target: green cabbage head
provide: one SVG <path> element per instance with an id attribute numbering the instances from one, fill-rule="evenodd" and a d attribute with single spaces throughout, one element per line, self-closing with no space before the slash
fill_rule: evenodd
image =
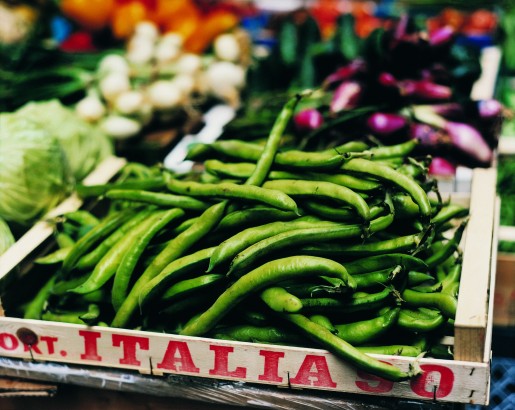
<path id="1" fill-rule="evenodd" d="M 27 225 L 39 218 L 58 203 L 70 192 L 73 185 L 73 179 L 59 141 L 38 125 L 30 120 L 11 113 L 0 114 L 0 217 L 7 221 Z"/>
<path id="2" fill-rule="evenodd" d="M 60 142 L 75 180 L 80 181 L 90 173 L 103 159 L 112 154 L 112 144 L 109 138 L 97 127 L 83 120 L 76 115 L 75 111 L 61 104 L 59 100 L 55 100 L 30 102 L 16 111 L 16 115 L 22 116 L 36 123 L 46 130 Z"/>

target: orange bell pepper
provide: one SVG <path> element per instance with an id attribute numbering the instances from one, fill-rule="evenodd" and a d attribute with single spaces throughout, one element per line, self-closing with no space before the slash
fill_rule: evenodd
<path id="1" fill-rule="evenodd" d="M 62 0 L 60 4 L 60 8 L 64 16 L 69 18 L 84 28 L 90 30 L 98 30 L 106 27 L 109 23 L 114 6 L 114 0 Z"/>
<path id="2" fill-rule="evenodd" d="M 237 15 L 226 10 L 220 9 L 208 13 L 203 18 L 195 32 L 185 39 L 184 48 L 186 50 L 193 53 L 201 53 L 205 51 L 217 36 L 237 26 L 239 22 L 239 19 Z"/>
<path id="3" fill-rule="evenodd" d="M 130 1 L 115 8 L 113 13 L 111 25 L 112 31 L 114 36 L 119 39 L 124 39 L 132 35 L 137 24 L 142 21 L 147 19 L 149 12 L 143 3 L 136 1 Z"/>
<path id="4" fill-rule="evenodd" d="M 170 2 L 166 0 L 158 0 L 158 2 L 154 19 L 164 32 L 174 32 L 180 34 L 185 39 L 189 37 L 199 29 L 202 17 L 200 10 L 190 1 L 186 0 L 179 0 L 176 2 Z"/>

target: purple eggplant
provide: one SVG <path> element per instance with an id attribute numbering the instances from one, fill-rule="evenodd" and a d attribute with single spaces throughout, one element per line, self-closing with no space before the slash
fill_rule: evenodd
<path id="1" fill-rule="evenodd" d="M 425 80 L 404 80 L 399 82 L 401 94 L 405 96 L 423 100 L 436 101 L 447 100 L 452 97 L 452 90 L 449 86 L 442 85 Z"/>
<path id="2" fill-rule="evenodd" d="M 456 171 L 456 165 L 447 159 L 440 157 L 436 156 L 432 158 L 431 163 L 429 167 L 429 173 L 432 175 L 446 177 L 454 176 Z"/>
<path id="3" fill-rule="evenodd" d="M 446 121 L 445 130 L 449 136 L 453 146 L 469 156 L 483 164 L 487 164 L 491 162 L 493 154 L 492 150 L 477 129 L 468 124 Z"/>
<path id="4" fill-rule="evenodd" d="M 343 110 L 352 109 L 356 107 L 359 103 L 362 97 L 363 93 L 363 87 L 359 82 L 350 80 L 341 83 L 334 91 L 330 105 L 330 111 L 333 113 L 337 113 Z"/>
<path id="5" fill-rule="evenodd" d="M 379 74 L 378 79 L 378 83 L 383 86 L 386 87 L 398 87 L 398 83 L 396 78 L 395 78 L 393 74 L 387 72 L 383 72 Z"/>
<path id="6" fill-rule="evenodd" d="M 366 63 L 363 59 L 357 58 L 345 66 L 338 69 L 331 74 L 324 80 L 323 85 L 324 88 L 327 88 L 333 84 L 339 82 L 347 80 L 354 78 L 356 74 L 365 71 L 366 67 Z"/>
<path id="7" fill-rule="evenodd" d="M 448 136 L 439 129 L 430 125 L 421 123 L 412 123 L 410 126 L 410 137 L 419 141 L 421 147 L 432 149 L 436 149 L 440 146 L 444 145 L 448 143 Z"/>
<path id="8" fill-rule="evenodd" d="M 404 116 L 398 114 L 377 112 L 371 115 L 367 120 L 367 126 L 374 134 L 382 136 L 388 136 L 393 134 L 407 127 L 408 121 Z"/>
<path id="9" fill-rule="evenodd" d="M 471 125 L 460 122 L 450 121 L 439 115 L 429 106 L 413 106 L 412 111 L 416 119 L 421 122 L 432 127 L 441 130 L 446 138 L 441 137 L 437 139 L 442 143 L 449 144 L 460 152 L 465 154 L 477 162 L 484 164 L 490 163 L 493 154 L 491 149 L 479 131 Z M 428 139 L 428 137 L 421 134 L 424 138 Z"/>
<path id="10" fill-rule="evenodd" d="M 319 128 L 323 124 L 324 120 L 323 116 L 318 110 L 313 108 L 308 108 L 310 109 L 305 109 L 297 113 L 294 117 L 293 121 L 297 130 L 303 133 L 307 133 Z"/>

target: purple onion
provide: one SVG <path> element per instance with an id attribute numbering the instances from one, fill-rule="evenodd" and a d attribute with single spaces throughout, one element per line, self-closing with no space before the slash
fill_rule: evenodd
<path id="1" fill-rule="evenodd" d="M 330 105 L 330 110 L 333 114 L 339 112 L 343 110 L 355 108 L 358 104 L 362 96 L 363 90 L 361 84 L 355 81 L 344 81 L 338 86 L 334 92 Z"/>
<path id="2" fill-rule="evenodd" d="M 383 72 L 379 74 L 378 79 L 379 84 L 384 86 L 387 87 L 397 87 L 397 80 L 391 73 L 385 72 Z"/>
<path id="3" fill-rule="evenodd" d="M 448 103 L 436 104 L 427 107 L 430 108 L 437 114 L 448 119 L 453 119 L 463 117 L 464 113 L 463 105 L 453 102 Z"/>
<path id="4" fill-rule="evenodd" d="M 452 163 L 448 160 L 444 158 L 440 157 L 433 157 L 431 163 L 429 167 L 429 173 L 432 175 L 449 177 L 455 175 L 456 169 L 456 165 Z"/>
<path id="5" fill-rule="evenodd" d="M 353 60 L 345 66 L 338 69 L 327 77 L 324 81 L 324 86 L 328 86 L 336 82 L 347 80 L 353 78 L 356 74 L 365 70 L 366 64 L 364 60 L 358 58 L 358 59 Z"/>
<path id="6" fill-rule="evenodd" d="M 485 119 L 491 119 L 499 117 L 502 114 L 503 108 L 502 104 L 498 101 L 494 99 L 483 100 L 477 101 L 477 108 L 480 118 Z"/>
<path id="7" fill-rule="evenodd" d="M 453 39 L 455 31 L 453 27 L 448 25 L 437 29 L 429 34 L 429 44 L 432 46 L 441 46 L 449 43 Z"/>
<path id="8" fill-rule="evenodd" d="M 411 96 L 427 100 L 437 101 L 440 100 L 446 100 L 452 97 L 452 91 L 450 87 L 442 85 L 425 80 L 418 81 L 414 80 L 405 80 L 400 82 L 400 86 L 402 95 L 407 96 Z"/>
<path id="9" fill-rule="evenodd" d="M 487 144 L 480 133 L 473 127 L 468 124 L 448 121 L 445 125 L 445 130 L 449 135 L 452 145 L 468 155 L 482 163 L 490 163 L 492 159 L 493 153 L 491 149 Z"/>
<path id="10" fill-rule="evenodd" d="M 434 127 L 427 124 L 419 123 L 412 123 L 410 127 L 410 137 L 419 141 L 420 145 L 422 146 L 434 148 L 446 143 L 448 138 L 442 131 Z"/>
<path id="11" fill-rule="evenodd" d="M 311 108 L 310 109 L 306 109 L 299 112 L 295 115 L 293 120 L 296 128 L 301 132 L 310 132 L 319 128 L 323 124 L 324 120 L 323 116 L 317 109 Z"/>
<path id="12" fill-rule="evenodd" d="M 405 117 L 397 114 L 387 113 L 382 113 L 378 112 L 373 114 L 368 118 L 367 123 L 368 128 L 374 133 L 378 135 L 387 136 L 399 131 L 407 126 L 407 121 Z"/>

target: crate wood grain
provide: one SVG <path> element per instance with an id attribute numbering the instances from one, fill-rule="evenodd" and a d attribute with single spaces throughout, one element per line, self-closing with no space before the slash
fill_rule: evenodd
<path id="1" fill-rule="evenodd" d="M 468 224 L 463 247 L 463 265 L 459 291 L 459 302 L 455 322 L 455 338 L 454 353 L 457 360 L 477 362 L 484 361 L 487 326 L 488 320 L 491 319 L 488 314 L 489 304 L 489 292 L 491 275 L 495 270 L 493 255 L 497 248 L 496 229 L 498 218 L 498 200 L 496 194 L 496 182 L 497 174 L 494 168 L 475 170 L 471 188 L 470 213 L 470 219 Z"/>
<path id="2" fill-rule="evenodd" d="M 471 195 L 465 202 L 470 205 L 470 221 L 463 238 L 463 266 L 454 337 L 444 343 L 454 343 L 455 360 L 444 360 L 429 358 L 418 359 L 395 356 L 375 356 L 405 370 L 416 361 L 424 372 L 411 380 L 395 383 L 367 374 L 325 350 L 318 349 L 227 341 L 130 330 L 68 324 L 7 317 L 0 318 L 0 356 L 39 361 L 58 362 L 132 370 L 153 375 L 175 374 L 273 385 L 292 388 L 312 389 L 445 402 L 487 404 L 489 399 L 490 360 L 493 301 L 488 295 L 493 294 L 495 285 L 495 257 L 499 202 L 495 194 L 495 170 L 474 170 Z M 455 199 L 463 204 L 464 198 L 463 194 Z"/>

